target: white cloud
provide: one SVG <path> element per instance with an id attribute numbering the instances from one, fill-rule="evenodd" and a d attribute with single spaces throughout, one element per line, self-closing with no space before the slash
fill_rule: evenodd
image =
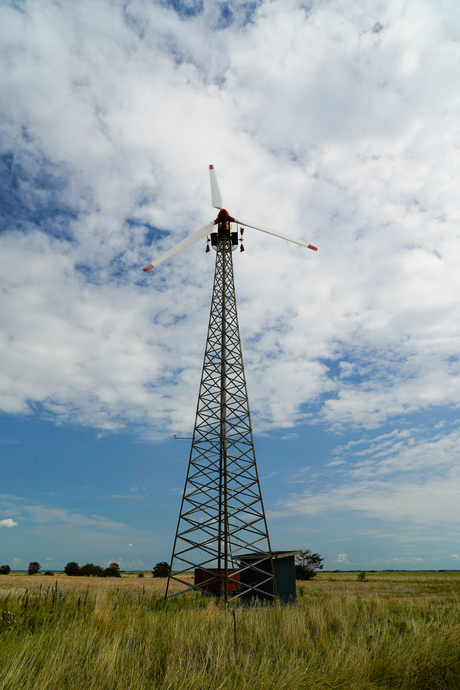
<path id="1" fill-rule="evenodd" d="M 65 525 L 69 527 L 84 528 L 95 528 L 96 530 L 119 531 L 124 531 L 128 528 L 122 523 L 114 521 L 107 518 L 96 515 L 87 516 L 65 510 L 66 509 L 52 508 L 41 505 L 25 505 L 21 508 L 33 522 L 55 525 Z"/>
<path id="2" fill-rule="evenodd" d="M 84 562 L 91 560 L 97 563 L 98 554 L 118 548 L 129 539 L 131 530 L 124 522 L 95 514 L 91 514 L 90 508 L 84 513 L 65 508 L 54 507 L 40 504 L 33 504 L 25 497 L 0 496 L 0 508 L 7 509 L 20 517 L 22 526 L 22 540 L 30 539 L 34 550 L 41 543 L 44 549 L 50 543 L 59 545 L 60 553 L 60 561 L 63 565 L 67 561 L 80 559 Z M 146 540 L 145 532 L 136 530 L 136 542 L 141 544 L 140 548 L 144 549 Z"/>
<path id="3" fill-rule="evenodd" d="M 4 527 L 5 528 L 12 528 L 18 526 L 18 523 L 9 518 L 1 520 L 0 521 L 0 528 Z"/>
<path id="4" fill-rule="evenodd" d="M 184 488 L 182 487 L 173 487 L 164 492 L 166 495 L 173 496 L 178 495 L 182 495 Z"/>
<path id="5" fill-rule="evenodd" d="M 418 563 L 423 562 L 427 559 L 416 557 L 393 557 L 393 561 L 401 563 L 408 563 L 406 562 L 414 563 Z"/>
<path id="6" fill-rule="evenodd" d="M 13 213 L 1 239 L 0 269 L 2 293 L 0 351 L 2 362 L 0 407 L 4 412 L 26 414 L 38 408 L 43 414 L 109 431 L 131 425 L 150 438 L 191 430 L 202 358 L 211 286 L 212 262 L 199 244 L 148 276 L 140 270 L 151 258 L 215 216 L 210 206 L 206 167 L 216 165 L 226 206 L 318 245 L 318 255 L 248 230 L 244 255 L 235 257 L 239 314 L 255 428 L 290 427 L 314 414 L 334 426 L 354 424 L 373 429 L 388 418 L 441 405 L 457 405 L 460 393 L 458 232 L 459 106 L 454 94 L 460 48 L 453 29 L 458 20 L 459 8 L 426 0 L 411 0 L 404 4 L 314 2 L 308 11 L 299 0 L 262 2 L 243 29 L 247 8 L 232 5 L 234 23 L 219 31 L 219 5 L 206 0 L 203 12 L 183 22 L 171 8 L 134 1 L 126 7 L 107 1 L 58 5 L 47 0 L 26 0 L 19 9 L 3 5 L 2 143 L 16 185 L 7 188 L 23 214 Z M 150 225 L 172 233 L 146 247 Z M 309 403 L 319 403 L 319 413 L 304 411 Z"/>
<path id="7" fill-rule="evenodd" d="M 145 565 L 145 562 L 139 559 L 135 559 L 127 564 L 126 568 L 129 569 L 139 570 L 148 568 L 149 567 Z"/>
<path id="8" fill-rule="evenodd" d="M 334 561 L 333 562 L 341 564 L 351 564 L 349 563 L 347 554 L 338 554 L 336 560 Z"/>
<path id="9" fill-rule="evenodd" d="M 108 498 L 114 499 L 121 500 L 141 500 L 145 497 L 140 495 L 126 494 L 128 495 L 112 495 Z"/>
<path id="10" fill-rule="evenodd" d="M 398 430 L 372 438 L 367 437 L 337 447 L 333 454 L 347 458 L 346 469 L 341 464 L 336 468 L 334 462 L 327 464 L 328 472 L 335 477 L 336 481 L 317 491 L 309 490 L 299 494 L 293 494 L 278 504 L 278 515 L 327 515 L 345 511 L 350 511 L 361 518 L 375 518 L 403 524 L 407 523 L 449 525 L 456 524 L 460 518 L 458 496 L 460 489 L 460 472 L 458 466 L 458 459 L 460 451 L 460 431 L 456 429 L 442 436 L 437 423 L 432 429 L 424 427 Z"/>
<path id="11" fill-rule="evenodd" d="M 365 447 L 361 450 L 353 450 L 355 443 L 349 444 L 345 447 L 339 447 L 335 449 L 334 454 L 348 454 L 351 449 L 354 461 L 349 474 L 355 478 L 372 477 L 379 475 L 389 475 L 395 472 L 412 472 L 432 469 L 451 468 L 454 472 L 457 465 L 458 454 L 460 450 L 460 430 L 457 429 L 448 433 L 440 433 L 435 424 L 433 431 L 424 428 L 416 429 L 397 429 L 390 433 L 379 436 L 371 440 L 364 438 L 358 443 Z"/>
<path id="12" fill-rule="evenodd" d="M 452 558 L 456 559 L 460 559 L 460 554 L 452 554 L 451 557 Z"/>
<path id="13" fill-rule="evenodd" d="M 374 518 L 398 522 L 413 521 L 422 524 L 433 524 L 437 522 L 451 524 L 460 518 L 460 508 L 458 504 L 458 492 L 460 488 L 460 477 L 452 475 L 451 477 L 418 482 L 414 479 L 381 481 L 358 481 L 320 492 L 316 494 L 308 492 L 298 496 L 292 496 L 280 505 L 280 514 L 323 515 L 348 510 L 361 517 Z"/>

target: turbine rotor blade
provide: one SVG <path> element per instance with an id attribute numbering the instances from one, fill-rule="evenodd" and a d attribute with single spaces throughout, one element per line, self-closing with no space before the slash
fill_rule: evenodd
<path id="1" fill-rule="evenodd" d="M 221 209 L 222 207 L 222 198 L 219 187 L 216 174 L 213 165 L 209 166 L 211 189 L 212 205 L 214 208 Z"/>
<path id="2" fill-rule="evenodd" d="M 204 238 L 211 232 L 214 226 L 214 222 L 210 222 L 172 248 L 163 254 L 142 270 L 145 272 L 149 270 L 161 263 L 167 259 L 191 245 Z"/>
<path id="3" fill-rule="evenodd" d="M 243 226 L 252 228 L 266 233 L 286 240 L 316 251 L 317 251 L 317 247 L 306 243 L 300 240 L 290 237 L 263 225 L 257 223 L 240 220 L 235 218 L 235 222 Z"/>

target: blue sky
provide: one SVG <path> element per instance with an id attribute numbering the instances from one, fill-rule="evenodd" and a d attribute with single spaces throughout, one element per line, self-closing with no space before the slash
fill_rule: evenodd
<path id="1" fill-rule="evenodd" d="M 257 3 L 110 1 L 58 5 L 47 0 L 2 3 L 0 171 L 0 330 L 0 561 L 20 570 L 33 560 L 56 570 L 70 560 L 103 564 L 117 559 L 123 568 L 145 568 L 169 559 L 189 453 L 188 443 L 171 437 L 191 436 L 210 306 L 214 253 L 206 254 L 202 241 L 145 275 L 141 267 L 213 218 L 207 168 L 214 163 L 227 209 L 319 246 L 318 254 L 248 229 L 244 253 L 234 257 L 240 323 L 259 468 L 274 549 L 310 547 L 324 556 L 326 569 L 460 568 L 459 375 L 459 107 L 457 91 L 460 52 L 458 3 L 422 0 L 357 2 L 278 0 Z"/>

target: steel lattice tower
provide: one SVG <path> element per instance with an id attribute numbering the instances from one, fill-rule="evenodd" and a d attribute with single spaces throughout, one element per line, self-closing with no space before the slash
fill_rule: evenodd
<path id="1" fill-rule="evenodd" d="M 230 223 L 221 223 L 218 232 L 210 235 L 216 254 L 215 274 L 208 332 L 188 469 L 171 560 L 171 574 L 168 580 L 166 599 L 177 594 L 168 594 L 171 579 L 187 585 L 186 591 L 195 590 L 222 599 L 225 603 L 242 596 L 246 599 L 261 594 L 276 597 L 276 587 L 270 543 L 256 464 L 248 399 L 238 323 L 233 271 L 232 251 L 237 243 L 237 233 L 230 232 Z M 195 572 L 195 581 L 192 586 L 183 576 Z M 249 552 L 252 558 L 250 565 L 240 558 Z"/>

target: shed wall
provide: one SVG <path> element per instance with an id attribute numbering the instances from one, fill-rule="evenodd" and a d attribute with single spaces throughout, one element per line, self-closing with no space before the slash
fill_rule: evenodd
<path id="1" fill-rule="evenodd" d="M 295 560 L 293 555 L 275 557 L 273 561 L 279 599 L 284 603 L 295 603 L 296 597 Z M 271 601 L 274 594 L 273 579 L 261 586 L 262 593 L 259 594 L 257 598 L 262 601 L 267 600 Z M 250 568 L 241 573 L 241 581 L 246 584 L 252 584 L 260 579 L 260 574 Z M 260 562 L 257 567 L 269 573 L 272 573 L 270 559 Z M 254 593 L 248 594 L 242 596 L 243 601 L 248 601 L 254 597 Z M 249 558 L 246 563 L 250 563 Z"/>

